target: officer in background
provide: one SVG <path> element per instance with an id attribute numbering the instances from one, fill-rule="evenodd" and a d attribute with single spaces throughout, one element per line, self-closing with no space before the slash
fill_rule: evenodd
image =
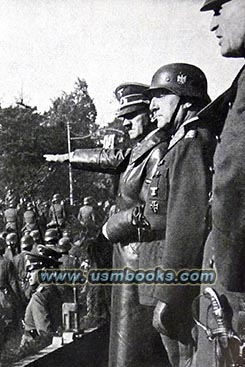
<path id="1" fill-rule="evenodd" d="M 152 97 L 150 107 L 152 115 L 152 120 L 157 121 L 158 128 L 169 126 L 172 136 L 167 152 L 159 163 L 153 179 L 150 183 L 144 215 L 151 225 L 153 232 L 156 228 L 159 236 L 162 241 L 149 244 L 142 245 L 141 268 L 148 269 L 151 256 L 156 262 L 149 267 L 151 268 L 159 266 L 163 269 L 172 269 L 176 274 L 183 269 L 197 269 L 201 268 L 203 245 L 207 235 L 206 218 L 212 176 L 211 167 L 216 141 L 204 124 L 198 123 L 197 113 L 211 101 L 207 93 L 207 81 L 203 72 L 197 66 L 181 63 L 175 63 L 161 67 L 153 76 L 149 92 Z M 184 366 L 192 356 L 194 345 L 191 334 L 193 323 L 191 312 L 191 305 L 194 298 L 199 292 L 199 286 L 177 285 L 163 285 L 144 287 L 140 295 L 140 299 L 143 304 L 151 304 L 155 298 L 157 302 L 154 313 L 153 325 L 160 333 L 172 367 Z"/>
<path id="2" fill-rule="evenodd" d="M 70 156 L 72 164 L 78 168 L 109 173 L 120 174 L 119 184 L 116 203 L 117 213 L 115 218 L 112 214 L 104 228 L 104 233 L 113 244 L 113 269 L 128 267 L 139 270 L 139 257 L 141 234 L 137 227 L 131 224 L 133 216 L 138 223 L 140 215 L 134 215 L 135 206 L 144 205 L 149 185 L 156 167 L 167 148 L 170 136 L 168 131 L 164 129 L 156 129 L 156 124 L 150 122 L 149 113 L 149 98 L 144 95 L 149 86 L 136 83 L 123 83 L 116 88 L 115 94 L 120 104 L 118 115 L 128 127 L 128 132 L 134 148 L 125 150 L 117 149 L 108 150 L 102 149 L 83 149 L 72 152 Z M 118 286 L 114 284 L 112 288 L 111 321 L 109 361 L 109 367 L 138 367 L 149 365 L 155 366 L 162 365 L 163 354 L 159 336 L 152 327 L 152 309 L 139 304 L 138 287 L 134 284 L 123 284 Z M 47 155 L 45 159 L 60 162 L 68 160 L 68 154 L 63 155 Z"/>
<path id="3" fill-rule="evenodd" d="M 210 319 L 213 312 L 209 312 L 210 301 L 209 297 L 201 297 L 200 321 L 217 331 L 217 326 L 223 326 L 224 329 L 213 335 L 213 341 L 209 340 L 204 330 L 200 328 L 199 332 L 198 349 L 196 365 L 200 367 L 209 366 L 219 366 L 244 365 L 244 352 L 239 356 L 239 349 L 240 343 L 230 336 L 235 332 L 241 339 L 241 344 L 244 344 L 245 286 L 245 270 L 244 266 L 245 260 L 244 244 L 245 238 L 245 162 L 244 157 L 245 135 L 245 68 L 243 67 L 232 84 L 231 88 L 200 113 L 200 118 L 206 119 L 212 116 L 218 121 L 223 121 L 223 130 L 221 126 L 219 133 L 219 139 L 214 157 L 214 174 L 212 190 L 213 194 L 212 211 L 212 230 L 205 244 L 203 265 L 204 269 L 214 269 L 217 273 L 217 280 L 213 288 L 217 293 L 221 302 L 222 311 L 219 318 L 214 325 Z M 218 39 L 221 53 L 224 57 L 245 58 L 245 0 L 206 0 L 200 11 L 212 11 L 213 13 L 210 29 Z M 205 290 L 203 285 L 204 294 L 208 294 Z"/>
<path id="4" fill-rule="evenodd" d="M 54 285 L 43 285 L 38 283 L 38 271 L 41 269 L 45 270 L 46 269 L 59 268 L 60 263 L 57 259 L 57 255 L 54 255 L 55 251 L 47 249 L 42 245 L 41 254 L 34 254 L 30 252 L 25 253 L 27 257 L 26 264 L 26 270 L 29 275 L 29 284 L 33 289 L 33 293 L 26 309 L 24 320 L 25 326 L 23 335 L 20 346 L 20 351 L 23 356 L 28 354 L 33 353 L 51 343 L 52 337 L 61 325 L 62 313 L 62 300 L 58 288 Z"/>

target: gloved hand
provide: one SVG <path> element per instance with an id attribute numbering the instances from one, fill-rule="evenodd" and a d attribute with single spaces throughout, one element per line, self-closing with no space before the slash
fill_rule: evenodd
<path id="1" fill-rule="evenodd" d="M 132 211 L 132 222 L 131 220 L 132 225 L 133 225 L 139 228 L 146 228 L 150 229 L 150 224 L 146 218 L 145 217 L 143 213 L 144 213 L 144 205 L 138 205 L 140 206 L 136 206 Z"/>
<path id="2" fill-rule="evenodd" d="M 68 161 L 69 159 L 69 155 L 67 154 L 54 154 L 56 155 L 50 154 L 46 154 L 42 156 L 46 159 L 47 162 L 56 162 L 63 163 L 64 161 Z"/>

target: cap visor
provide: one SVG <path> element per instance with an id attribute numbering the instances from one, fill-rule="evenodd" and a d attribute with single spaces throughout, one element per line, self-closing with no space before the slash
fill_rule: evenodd
<path id="1" fill-rule="evenodd" d="M 122 108 L 119 110 L 116 117 L 121 118 L 119 117 L 123 117 L 128 114 L 133 112 L 140 111 L 144 109 L 146 110 L 148 109 L 148 105 L 141 103 L 142 104 L 137 104 Z"/>
<path id="2" fill-rule="evenodd" d="M 231 0 L 219 0 L 213 1 L 215 0 L 212 0 L 208 1 L 207 3 L 207 0 L 200 10 L 201 12 L 213 10 L 217 8 L 222 5 L 222 4 L 227 2 Z"/>

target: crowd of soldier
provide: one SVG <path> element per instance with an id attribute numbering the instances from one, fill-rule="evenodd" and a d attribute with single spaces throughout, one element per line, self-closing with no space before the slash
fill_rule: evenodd
<path id="1" fill-rule="evenodd" d="M 21 211 L 17 202 L 17 195 L 10 189 L 5 197 L 5 208 L 3 212 L 4 225 L 0 237 L 0 311 L 1 333 L 1 349 L 3 353 L 3 358 L 9 359 L 9 351 L 3 346 L 11 340 L 9 344 L 17 342 L 14 338 L 22 336 L 20 348 L 17 348 L 16 359 L 29 353 L 33 353 L 49 342 L 55 331 L 62 328 L 62 303 L 74 301 L 74 292 L 72 286 L 45 286 L 38 283 L 37 270 L 49 268 L 72 269 L 82 269 L 86 271 L 90 266 L 97 268 L 96 237 L 105 212 L 97 210 L 97 206 L 93 197 L 85 197 L 79 210 L 77 219 L 80 224 L 80 233 L 73 233 L 73 239 L 65 226 L 68 219 L 65 207 L 58 194 L 54 194 L 49 208 L 48 202 L 38 203 L 27 201 L 24 207 L 26 210 Z M 106 321 L 108 317 L 108 305 L 102 306 L 98 303 L 104 302 L 109 304 L 109 299 L 105 300 L 96 287 L 81 286 L 78 290 L 78 301 L 83 303 L 80 315 L 83 327 L 96 326 Z M 22 224 L 20 218 L 21 213 L 23 217 Z M 98 262 L 103 262 L 101 257 Z"/>

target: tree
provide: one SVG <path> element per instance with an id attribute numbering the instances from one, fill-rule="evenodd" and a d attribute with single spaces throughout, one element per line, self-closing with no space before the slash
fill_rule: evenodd
<path id="1" fill-rule="evenodd" d="M 92 99 L 88 93 L 88 86 L 85 80 L 78 78 L 75 84 L 74 89 L 71 93 L 62 92 L 62 95 L 54 100 L 51 107 L 44 117 L 44 123 L 48 132 L 47 137 L 49 141 L 45 141 L 46 153 L 62 153 L 67 152 L 67 121 L 70 125 L 71 137 L 80 139 L 71 141 L 71 146 L 72 150 L 79 148 L 92 148 L 97 145 L 98 138 L 96 132 L 99 126 L 95 122 L 97 114 L 95 106 Z M 94 174 L 88 172 L 84 172 L 73 170 L 73 179 L 75 198 L 79 201 L 89 193 L 89 195 L 95 195 L 96 193 L 94 182 L 96 181 Z M 52 175 L 50 175 L 46 182 L 46 186 L 50 188 L 54 191 L 59 191 L 63 196 L 69 197 L 68 169 L 66 165 L 57 165 L 49 164 L 49 167 L 53 169 Z"/>
<path id="2" fill-rule="evenodd" d="M 43 120 L 43 116 L 36 112 L 36 108 L 24 108 L 19 106 L 15 107 L 11 107 L 0 109 L 0 149 L 1 153 L 0 162 L 0 172 L 1 176 L 0 189 L 1 195 L 3 196 L 7 187 L 12 187 L 21 194 L 25 193 L 32 194 L 35 190 L 35 183 L 38 179 L 40 170 L 44 169 L 42 156 L 44 152 L 42 142 L 42 137 L 45 133 L 44 129 L 41 124 Z"/>

